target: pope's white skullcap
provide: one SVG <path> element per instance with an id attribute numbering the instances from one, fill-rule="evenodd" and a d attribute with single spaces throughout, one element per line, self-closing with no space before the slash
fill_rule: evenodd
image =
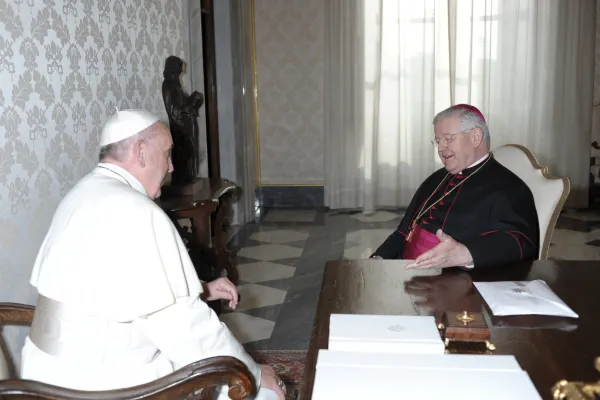
<path id="1" fill-rule="evenodd" d="M 100 141 L 100 147 L 115 143 L 133 136 L 159 121 L 157 117 L 144 110 L 137 110 L 133 109 L 127 110 L 117 110 L 116 113 L 107 121 L 102 130 Z"/>

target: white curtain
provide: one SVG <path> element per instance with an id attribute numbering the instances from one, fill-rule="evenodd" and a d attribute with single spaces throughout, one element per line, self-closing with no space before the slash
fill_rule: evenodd
<path id="1" fill-rule="evenodd" d="M 325 203 L 331 209 L 350 208 L 371 212 L 378 208 L 406 206 L 422 181 L 441 165 L 431 143 L 433 135 L 432 119 L 436 113 L 453 104 L 470 103 L 481 109 L 488 121 L 493 147 L 508 143 L 517 143 L 529 147 L 543 164 L 550 165 L 552 173 L 570 176 L 572 187 L 571 206 L 587 205 L 593 86 L 596 1 L 591 0 L 424 0 L 417 2 L 405 0 L 326 0 L 325 111 Z"/>

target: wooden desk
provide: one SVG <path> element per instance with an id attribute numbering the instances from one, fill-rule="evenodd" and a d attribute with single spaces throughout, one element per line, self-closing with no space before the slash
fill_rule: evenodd
<path id="1" fill-rule="evenodd" d="M 168 186 L 163 187 L 161 197 L 155 201 L 171 218 L 178 227 L 182 236 L 186 237 L 185 229 L 177 222 L 181 219 L 191 219 L 192 236 L 188 238 L 196 248 L 205 258 L 206 263 L 212 265 L 217 269 L 214 278 L 218 277 L 223 269 L 227 271 L 227 276 L 236 285 L 238 281 L 238 272 L 230 259 L 230 253 L 227 248 L 227 232 L 230 204 L 234 193 L 237 188 L 233 182 L 225 179 L 219 179 L 199 178 L 194 184 L 180 190 L 176 190 Z M 199 271 L 200 276 L 203 271 Z"/>
<path id="2" fill-rule="evenodd" d="M 484 311 L 491 315 L 484 302 L 472 285 L 472 281 L 530 280 L 541 279 L 579 315 L 579 319 L 532 316 L 491 318 L 492 342 L 497 348 L 494 354 L 507 354 L 515 356 L 523 369 L 527 371 L 543 399 L 551 399 L 551 387 L 561 379 L 592 382 L 600 379 L 600 375 L 594 368 L 594 359 L 600 355 L 600 262 L 591 261 L 543 261 L 488 270 L 476 270 L 469 272 L 456 269 L 421 271 L 407 271 L 396 261 L 372 260 L 354 261 L 331 261 L 326 267 L 306 363 L 303 386 L 300 399 L 307 400 L 311 398 L 318 350 L 327 348 L 329 329 L 329 316 L 333 313 L 419 315 L 439 315 L 445 311 Z"/>

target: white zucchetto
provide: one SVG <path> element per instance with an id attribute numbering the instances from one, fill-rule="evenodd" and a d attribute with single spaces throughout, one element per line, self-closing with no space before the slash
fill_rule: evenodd
<path id="1" fill-rule="evenodd" d="M 111 116 L 102 129 L 100 141 L 100 147 L 115 143 L 133 136 L 159 121 L 157 117 L 144 110 L 130 109 L 128 110 L 119 110 L 112 116 Z"/>

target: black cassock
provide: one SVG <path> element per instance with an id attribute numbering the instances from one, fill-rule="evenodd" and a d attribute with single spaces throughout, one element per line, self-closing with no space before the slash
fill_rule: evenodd
<path id="1" fill-rule="evenodd" d="M 409 229 L 417 215 L 450 191 L 448 195 L 422 215 L 416 222 L 422 228 L 434 234 L 440 229 L 468 248 L 473 258 L 475 268 L 493 267 L 528 260 L 537 259 L 539 246 L 539 226 L 536 208 L 532 193 L 525 183 L 513 173 L 499 163 L 490 154 L 491 158 L 456 175 L 449 175 L 445 168 L 440 169 L 427 178 L 415 194 L 399 226 L 377 250 L 373 255 L 388 259 L 401 259 L 406 238 L 409 234 Z"/>

